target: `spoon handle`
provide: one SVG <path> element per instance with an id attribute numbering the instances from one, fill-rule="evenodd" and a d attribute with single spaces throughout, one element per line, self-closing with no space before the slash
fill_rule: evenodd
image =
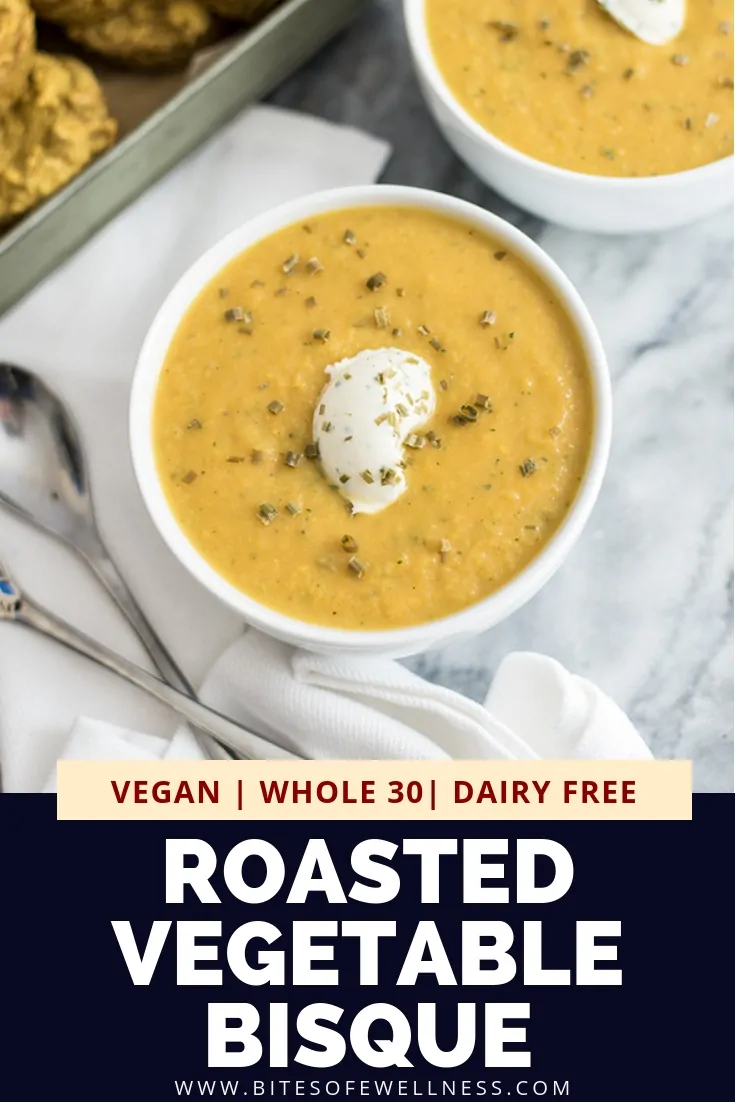
<path id="1" fill-rule="evenodd" d="M 165 682 L 195 700 L 196 692 L 151 625 L 128 587 L 118 568 L 101 545 L 84 551 L 85 560 L 126 617 L 150 656 Z M 231 760 L 232 756 L 205 731 L 200 729 L 193 732 L 201 747 L 208 757 L 218 760 Z"/>
<path id="2" fill-rule="evenodd" d="M 100 644 L 50 613 L 24 599 L 15 620 L 57 641 L 118 675 L 170 707 L 199 729 L 233 750 L 237 756 L 252 759 L 299 760 L 298 756 L 254 734 L 233 721 L 188 696 Z"/>

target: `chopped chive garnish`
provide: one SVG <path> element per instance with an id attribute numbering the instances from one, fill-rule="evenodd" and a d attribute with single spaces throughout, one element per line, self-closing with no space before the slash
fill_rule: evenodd
<path id="1" fill-rule="evenodd" d="M 529 458 L 519 465 L 519 469 L 523 477 L 525 478 L 530 476 L 538 469 L 536 464 L 533 459 Z"/>
<path id="2" fill-rule="evenodd" d="M 332 432 L 334 427 L 330 421 L 326 421 L 322 423 L 322 431 L 326 433 Z"/>
<path id="3" fill-rule="evenodd" d="M 260 505 L 257 514 L 262 523 L 267 526 L 277 517 L 278 513 L 277 509 L 271 503 L 264 503 Z"/>
<path id="4" fill-rule="evenodd" d="M 305 301 L 305 306 L 310 309 L 314 308 L 317 304 L 317 300 L 313 296 L 309 296 Z"/>
<path id="5" fill-rule="evenodd" d="M 345 473 L 343 473 L 339 478 L 339 482 L 344 485 L 348 482 L 350 481 L 350 476 Z"/>
<path id="6" fill-rule="evenodd" d="M 326 268 L 317 257 L 312 257 L 307 261 L 306 268 L 307 272 L 312 275 L 324 270 Z"/>
<path id="7" fill-rule="evenodd" d="M 398 483 L 400 477 L 393 468 L 381 468 L 381 485 L 394 485 Z"/>
<path id="8" fill-rule="evenodd" d="M 318 328 L 313 331 L 313 338 L 322 342 L 322 343 L 326 343 L 330 339 L 331 335 L 331 330 L 323 328 Z"/>
<path id="9" fill-rule="evenodd" d="M 499 261 L 504 260 L 508 255 L 507 251 L 501 250 L 494 253 L 494 258 Z"/>
<path id="10" fill-rule="evenodd" d="M 300 506 L 292 502 L 288 502 L 286 505 L 286 509 L 289 514 L 293 516 L 298 516 L 301 512 Z"/>
<path id="11" fill-rule="evenodd" d="M 511 22 L 500 20 L 491 20 L 488 24 L 489 27 L 499 32 L 499 42 L 506 43 L 514 40 L 520 35 L 520 29 L 517 24 Z"/>
<path id="12" fill-rule="evenodd" d="M 290 256 L 283 262 L 282 267 L 283 272 L 287 275 L 292 274 L 298 265 L 299 261 L 299 257 L 297 253 Z"/>
<path id="13" fill-rule="evenodd" d="M 574 72 L 586 65 L 591 55 L 587 50 L 582 49 L 578 49 L 571 52 L 568 58 L 566 67 L 568 72 Z"/>
<path id="14" fill-rule="evenodd" d="M 484 327 L 492 326 L 496 323 L 497 317 L 496 312 L 487 309 L 482 315 L 479 323 Z"/>
<path id="15" fill-rule="evenodd" d="M 251 453 L 251 463 L 257 465 L 261 463 L 263 458 L 263 453 L 259 450 L 253 450 Z"/>
<path id="16" fill-rule="evenodd" d="M 198 430 L 202 428 L 202 422 L 198 419 L 195 418 L 188 422 L 187 426 L 187 430 Z"/>
<path id="17" fill-rule="evenodd" d="M 412 434 L 407 435 L 405 442 L 405 445 L 413 449 L 420 449 L 426 446 L 426 438 L 418 434 Z"/>
<path id="18" fill-rule="evenodd" d="M 319 459 L 320 452 L 318 443 L 308 443 L 305 448 L 305 455 L 307 459 L 314 460 Z"/>
<path id="19" fill-rule="evenodd" d="M 367 469 L 360 472 L 361 478 L 368 484 L 373 484 L 375 480 L 372 474 L 369 469 Z"/>
<path id="20" fill-rule="evenodd" d="M 443 380 L 440 380 L 440 389 L 444 391 L 448 391 L 448 383 L 445 379 L 441 379 Z"/>
<path id="21" fill-rule="evenodd" d="M 344 535 L 341 539 L 341 545 L 345 552 L 351 554 L 355 554 L 359 549 L 358 542 L 350 535 Z"/>
<path id="22" fill-rule="evenodd" d="M 224 316 L 225 321 L 230 322 L 239 322 L 244 320 L 245 316 L 245 312 L 242 307 L 236 306 L 225 311 Z"/>
<path id="23" fill-rule="evenodd" d="M 390 316 L 388 310 L 384 307 L 379 307 L 374 312 L 374 319 L 377 328 L 387 328 L 390 323 Z"/>
<path id="24" fill-rule="evenodd" d="M 419 334 L 426 336 L 430 335 L 431 329 L 425 325 L 421 324 L 417 327 Z"/>
<path id="25" fill-rule="evenodd" d="M 195 481 L 198 477 L 196 472 L 190 469 L 182 478 L 182 482 L 187 485 L 189 485 Z"/>
<path id="26" fill-rule="evenodd" d="M 298 467 L 303 457 L 300 453 L 290 451 L 285 454 L 285 464 L 292 468 Z"/>
<path id="27" fill-rule="evenodd" d="M 377 272 L 367 279 L 366 286 L 370 291 L 375 292 L 387 282 L 387 278 L 385 274 L 381 272 Z"/>
<path id="28" fill-rule="evenodd" d="M 402 403 L 396 403 L 396 411 L 400 417 L 404 418 L 408 416 L 409 412 L 406 406 Z"/>
<path id="29" fill-rule="evenodd" d="M 478 418 L 478 412 L 474 405 L 468 403 L 461 406 L 459 412 L 468 422 L 475 422 Z"/>
<path id="30" fill-rule="evenodd" d="M 237 464 L 242 463 L 245 461 L 243 456 L 231 456 L 226 459 L 226 463 Z"/>
<path id="31" fill-rule="evenodd" d="M 440 542 L 440 559 L 442 563 L 446 562 L 452 549 L 450 541 L 443 537 Z"/>
<path id="32" fill-rule="evenodd" d="M 348 561 L 348 569 L 360 579 L 364 577 L 366 570 L 365 565 L 354 556 Z"/>
<path id="33" fill-rule="evenodd" d="M 446 352 L 446 350 L 437 337 L 433 337 L 429 343 L 431 347 L 440 352 Z"/>
<path id="34" fill-rule="evenodd" d="M 275 415 L 279 414 L 285 409 L 285 405 L 278 400 L 273 400 L 267 407 L 268 411 Z"/>
<path id="35" fill-rule="evenodd" d="M 488 411 L 492 411 L 492 403 L 489 397 L 483 394 L 478 394 L 475 399 L 474 404 L 476 408 Z"/>
<path id="36" fill-rule="evenodd" d="M 353 246 L 356 242 L 357 238 L 353 231 L 348 229 L 345 232 L 343 240 L 346 245 Z"/>

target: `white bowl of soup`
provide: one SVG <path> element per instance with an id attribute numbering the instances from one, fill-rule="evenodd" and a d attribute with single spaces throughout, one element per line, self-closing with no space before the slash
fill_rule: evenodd
<path id="1" fill-rule="evenodd" d="M 404 0 L 405 19 L 412 56 L 424 98 L 449 144 L 483 181 L 514 203 L 543 218 L 579 230 L 606 233 L 631 233 L 663 230 L 698 219 L 732 203 L 733 92 L 732 69 L 733 32 L 731 0 L 688 0 L 684 30 L 672 41 L 657 46 L 641 40 L 620 25 L 594 0 L 523 0 Z"/>
<path id="2" fill-rule="evenodd" d="M 492 214 L 453 197 L 411 188 L 367 185 L 299 199 L 255 218 L 214 246 L 181 278 L 157 314 L 140 353 L 132 388 L 130 432 L 135 474 L 151 516 L 168 546 L 194 577 L 251 625 L 284 641 L 320 652 L 406 655 L 489 629 L 535 595 L 565 560 L 590 516 L 607 464 L 611 430 L 611 386 L 601 341 L 579 294 L 553 261 L 529 238 Z"/>

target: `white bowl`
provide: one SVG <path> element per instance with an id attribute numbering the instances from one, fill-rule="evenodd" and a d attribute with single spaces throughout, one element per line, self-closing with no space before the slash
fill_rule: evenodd
<path id="1" fill-rule="evenodd" d="M 505 144 L 475 121 L 453 96 L 435 60 L 426 25 L 424 0 L 404 0 L 405 23 L 418 80 L 427 104 L 449 144 L 466 164 L 487 184 L 515 204 L 544 219 L 575 229 L 600 233 L 619 234 L 659 231 L 688 223 L 729 205 L 733 198 L 732 156 L 692 170 L 647 178 L 616 178 L 579 173 L 541 162 Z"/>
<path id="2" fill-rule="evenodd" d="M 534 596 L 562 564 L 584 528 L 599 492 L 610 451 L 612 401 L 607 362 L 597 331 L 578 293 L 556 264 L 528 237 L 496 216 L 463 201 L 437 193 L 412 188 L 372 185 L 331 191 L 295 200 L 253 219 L 217 243 L 184 274 L 161 307 L 142 346 L 133 381 L 130 414 L 130 440 L 135 473 L 151 518 L 171 550 L 194 577 L 251 625 L 285 642 L 323 653 L 345 652 L 405 656 L 457 638 L 474 636 L 496 624 Z M 152 432 L 152 415 L 159 375 L 173 336 L 190 304 L 223 266 L 249 246 L 284 227 L 332 210 L 379 205 L 400 205 L 431 210 L 455 218 L 484 231 L 533 267 L 553 290 L 575 326 L 585 352 L 593 385 L 595 421 L 589 462 L 578 494 L 562 525 L 541 552 L 519 575 L 493 595 L 458 613 L 414 627 L 380 631 L 352 631 L 304 623 L 266 607 L 232 586 L 197 552 L 179 526 L 162 489 L 155 462 Z"/>

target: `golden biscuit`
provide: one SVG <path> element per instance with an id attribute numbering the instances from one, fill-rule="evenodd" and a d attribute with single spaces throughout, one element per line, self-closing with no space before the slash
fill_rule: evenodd
<path id="1" fill-rule="evenodd" d="M 226 18 L 244 21 L 250 23 L 255 23 L 282 1 L 280 0 L 208 0 L 208 7 L 218 14 Z"/>
<path id="2" fill-rule="evenodd" d="M 33 13 L 26 0 L 0 0 L 0 112 L 7 110 L 21 95 L 26 85 L 32 64 L 35 47 L 35 22 Z"/>
<path id="3" fill-rule="evenodd" d="M 128 0 L 32 0 L 33 7 L 40 18 L 63 25 L 71 23 L 81 25 L 97 22 L 108 18 L 127 6 Z"/>
<path id="4" fill-rule="evenodd" d="M 24 94 L 0 120 L 0 224 L 17 218 L 63 186 L 98 154 L 111 145 L 116 136 L 117 126 L 109 114 L 102 90 L 90 69 L 76 59 L 37 53 Z"/>
<path id="5" fill-rule="evenodd" d="M 70 24 L 66 29 L 69 37 L 86 48 L 111 60 L 130 67 L 151 69 L 171 67 L 187 60 L 198 46 L 208 38 L 213 26 L 212 16 L 198 0 L 132 0 L 123 11 L 90 25 Z"/>

